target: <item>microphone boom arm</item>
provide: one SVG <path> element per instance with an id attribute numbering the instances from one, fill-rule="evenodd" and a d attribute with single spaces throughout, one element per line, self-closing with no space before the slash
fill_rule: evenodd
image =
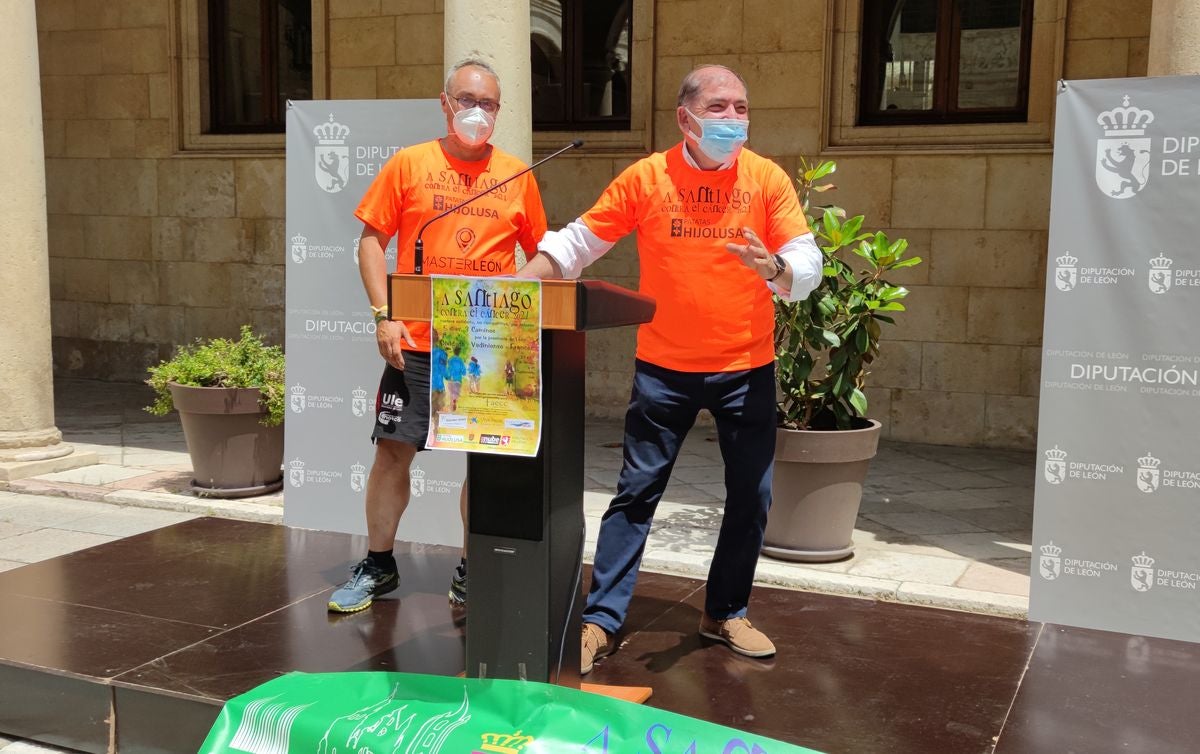
<path id="1" fill-rule="evenodd" d="M 456 211 L 517 178 L 533 170 L 547 161 L 556 157 L 569 150 L 581 147 L 583 144 L 582 140 L 576 139 L 566 146 L 534 163 L 521 171 L 437 215 L 424 223 L 419 230 L 414 246 L 414 274 L 423 274 L 423 246 L 422 235 L 426 228 L 434 222 Z"/>

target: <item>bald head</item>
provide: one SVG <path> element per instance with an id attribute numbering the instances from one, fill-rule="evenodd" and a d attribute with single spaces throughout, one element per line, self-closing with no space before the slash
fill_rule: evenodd
<path id="1" fill-rule="evenodd" d="M 677 102 L 678 107 L 690 107 L 701 95 L 703 91 L 715 88 L 740 87 L 743 93 L 743 98 L 748 100 L 748 89 L 743 78 L 731 69 L 720 65 L 704 65 L 694 69 L 685 76 L 679 90 Z"/>
<path id="2" fill-rule="evenodd" d="M 499 90 L 499 77 L 493 67 L 484 60 L 476 58 L 468 58 L 457 63 L 451 67 L 447 74 L 444 85 L 444 91 L 450 92 L 461 80 L 464 84 L 469 81 L 474 82 L 482 79 L 489 78 L 494 82 L 498 94 Z"/>

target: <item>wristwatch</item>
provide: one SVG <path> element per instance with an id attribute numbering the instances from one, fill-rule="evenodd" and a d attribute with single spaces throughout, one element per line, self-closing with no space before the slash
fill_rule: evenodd
<path id="1" fill-rule="evenodd" d="M 783 274 L 787 268 L 786 263 L 779 254 L 776 254 L 772 257 L 776 270 L 775 274 L 766 280 L 769 282 L 773 282 Z"/>

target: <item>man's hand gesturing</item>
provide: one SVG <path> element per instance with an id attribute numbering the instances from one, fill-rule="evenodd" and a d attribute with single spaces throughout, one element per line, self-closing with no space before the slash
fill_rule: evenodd
<path id="1" fill-rule="evenodd" d="M 750 228 L 742 228 L 747 244 L 726 243 L 726 248 L 729 252 L 737 256 L 742 263 L 754 271 L 766 281 L 775 277 L 778 271 L 773 256 L 767 249 L 759 237 Z"/>

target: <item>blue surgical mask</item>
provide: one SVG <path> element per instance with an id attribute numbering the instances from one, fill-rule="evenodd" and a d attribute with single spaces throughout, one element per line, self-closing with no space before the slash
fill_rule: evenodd
<path id="1" fill-rule="evenodd" d="M 711 160 L 723 164 L 730 162 L 737 156 L 748 137 L 749 120 L 722 118 L 700 118 L 689 111 L 685 109 L 689 116 L 701 126 L 701 133 L 699 137 L 689 131 L 688 134 L 695 142 L 700 151 Z"/>

